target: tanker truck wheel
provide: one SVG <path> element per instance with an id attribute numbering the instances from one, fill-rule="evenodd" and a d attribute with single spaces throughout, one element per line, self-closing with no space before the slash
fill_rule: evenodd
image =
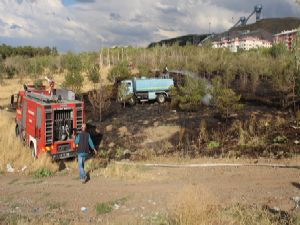
<path id="1" fill-rule="evenodd" d="M 131 97 L 128 101 L 129 105 L 134 106 L 136 103 L 135 97 Z"/>
<path id="2" fill-rule="evenodd" d="M 163 94 L 159 94 L 157 97 L 157 102 L 161 104 L 165 102 L 166 98 L 167 97 Z"/>

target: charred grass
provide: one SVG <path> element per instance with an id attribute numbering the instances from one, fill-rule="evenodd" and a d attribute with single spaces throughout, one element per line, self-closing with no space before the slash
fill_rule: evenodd
<path id="1" fill-rule="evenodd" d="M 300 140 L 300 130 L 297 126 L 293 113 L 259 105 L 245 105 L 244 109 L 237 115 L 227 120 L 218 117 L 214 112 L 212 108 L 205 107 L 196 112 L 180 112 L 172 109 L 169 103 L 163 105 L 159 105 L 155 103 L 139 104 L 133 107 L 129 107 L 125 108 L 114 106 L 114 116 L 107 118 L 99 124 L 93 122 L 103 134 L 102 141 L 100 147 L 107 158 L 120 160 L 126 158 L 120 154 L 120 149 L 124 152 L 129 152 L 130 160 L 150 160 L 159 157 L 171 157 L 175 155 L 185 158 L 213 157 L 216 158 L 256 158 L 260 157 L 277 159 L 286 158 L 290 158 L 300 153 L 299 147 L 296 143 Z"/>

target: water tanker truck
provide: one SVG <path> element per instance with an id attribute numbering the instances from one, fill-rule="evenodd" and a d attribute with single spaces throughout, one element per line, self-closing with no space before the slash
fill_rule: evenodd
<path id="1" fill-rule="evenodd" d="M 130 80 L 125 80 L 121 82 L 121 86 L 125 87 L 124 99 L 127 99 L 128 103 L 132 104 L 132 105 L 136 103 L 138 100 L 138 102 L 142 102 L 151 100 L 155 100 L 159 103 L 164 103 L 169 96 L 169 92 L 172 87 L 174 86 L 174 82 L 173 79 L 165 78 L 134 78 Z"/>

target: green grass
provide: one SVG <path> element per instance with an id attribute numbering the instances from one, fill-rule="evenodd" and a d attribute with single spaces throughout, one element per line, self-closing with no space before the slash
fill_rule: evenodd
<path id="1" fill-rule="evenodd" d="M 62 208 L 67 204 L 64 202 L 48 202 L 47 205 L 48 205 L 48 209 L 50 210 L 54 210 Z"/>
<path id="2" fill-rule="evenodd" d="M 33 173 L 33 177 L 35 178 L 39 178 L 37 179 L 41 178 L 53 176 L 53 172 L 52 172 L 47 168 L 40 168 L 38 169 Z"/>
<path id="3" fill-rule="evenodd" d="M 115 204 L 122 205 L 129 199 L 126 197 L 123 198 L 119 199 L 114 201 L 104 202 L 96 204 L 95 209 L 97 215 L 100 215 L 110 213 L 112 211 Z"/>
<path id="4" fill-rule="evenodd" d="M 104 214 L 110 213 L 113 209 L 113 204 L 110 202 L 105 202 L 103 203 L 99 203 L 97 204 L 95 209 L 97 214 L 99 215 Z"/>

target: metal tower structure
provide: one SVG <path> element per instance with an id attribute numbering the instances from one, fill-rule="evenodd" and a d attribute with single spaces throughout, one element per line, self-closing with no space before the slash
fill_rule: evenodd
<path id="1" fill-rule="evenodd" d="M 244 17 L 240 17 L 240 19 L 238 21 L 233 27 L 236 27 L 240 25 L 246 25 L 250 18 L 255 14 L 256 14 L 256 22 L 260 20 L 261 18 L 261 13 L 263 8 L 262 4 L 259 4 L 255 6 L 253 11 L 251 13 L 247 18 L 243 16 Z"/>

